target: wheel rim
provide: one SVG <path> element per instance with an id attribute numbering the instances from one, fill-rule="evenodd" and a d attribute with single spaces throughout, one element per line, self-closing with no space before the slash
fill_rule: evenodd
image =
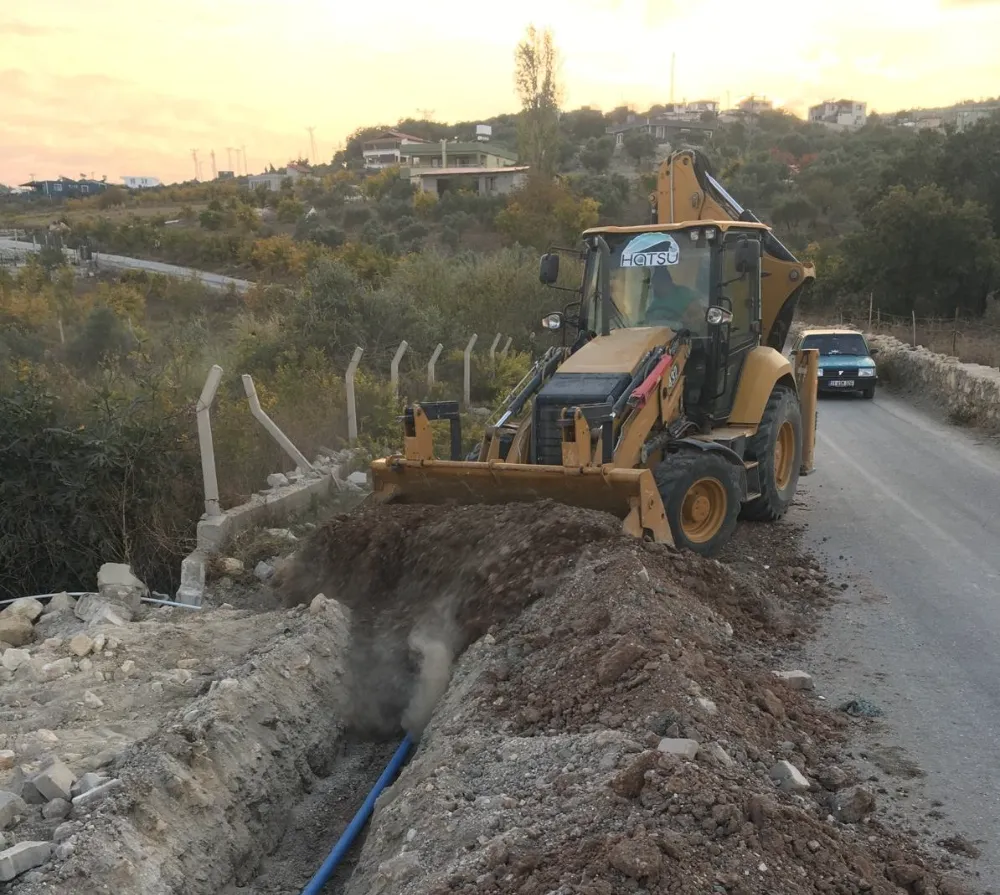
<path id="1" fill-rule="evenodd" d="M 791 422 L 787 420 L 780 425 L 774 448 L 774 468 L 775 484 L 779 490 L 783 490 L 787 487 L 792 476 L 795 450 L 795 433 Z"/>
<path id="2" fill-rule="evenodd" d="M 703 478 L 694 482 L 685 494 L 681 509 L 681 525 L 684 535 L 690 542 L 701 544 L 710 540 L 720 531 L 726 518 L 728 501 L 726 491 L 721 482 L 713 478 Z"/>

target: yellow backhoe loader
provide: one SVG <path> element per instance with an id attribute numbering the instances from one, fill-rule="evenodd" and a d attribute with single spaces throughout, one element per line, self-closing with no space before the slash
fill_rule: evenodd
<path id="1" fill-rule="evenodd" d="M 404 410 L 404 452 L 372 462 L 374 499 L 419 503 L 505 503 L 549 498 L 572 505 L 608 511 L 622 518 L 624 531 L 710 556 L 727 542 L 740 518 L 775 521 L 788 510 L 801 475 L 813 469 L 818 357 L 814 350 L 786 358 L 782 352 L 797 300 L 815 276 L 814 266 L 797 261 L 764 224 L 730 197 L 695 151 L 680 151 L 661 164 L 649 225 L 594 228 L 583 233 L 583 278 L 579 288 L 557 287 L 576 294 L 577 300 L 543 320 L 544 328 L 563 332 L 563 345 L 549 348 L 490 421 L 483 442 L 473 454 L 463 458 L 458 403 L 413 404 Z M 441 419 L 451 425 L 451 459 L 435 458 L 431 424 Z M 552 251 L 541 257 L 540 281 L 556 287 L 561 254 Z"/>

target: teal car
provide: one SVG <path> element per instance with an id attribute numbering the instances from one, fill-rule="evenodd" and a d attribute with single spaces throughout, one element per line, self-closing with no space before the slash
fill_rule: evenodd
<path id="1" fill-rule="evenodd" d="M 840 392 L 859 393 L 866 399 L 873 399 L 878 379 L 877 367 L 870 348 L 862 333 L 854 330 L 836 328 L 805 330 L 794 345 L 794 349 L 819 349 L 818 390 L 827 393 Z"/>

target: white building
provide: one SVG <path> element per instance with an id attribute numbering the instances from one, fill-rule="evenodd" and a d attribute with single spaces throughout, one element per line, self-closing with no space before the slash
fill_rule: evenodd
<path id="1" fill-rule="evenodd" d="M 153 177 L 139 176 L 123 176 L 122 180 L 125 186 L 130 189 L 141 189 L 158 187 L 162 185 L 161 181 L 157 178 Z"/>
<path id="2" fill-rule="evenodd" d="M 270 191 L 280 191 L 284 179 L 290 179 L 293 183 L 303 176 L 309 173 L 306 169 L 293 165 L 288 165 L 284 171 L 270 172 L 257 175 L 250 175 L 247 179 L 247 188 L 252 190 L 259 186 L 263 185 Z"/>
<path id="3" fill-rule="evenodd" d="M 820 123 L 829 127 L 846 130 L 855 130 L 864 126 L 867 119 L 867 108 L 866 103 L 847 99 L 833 101 L 829 100 L 809 108 L 809 122 Z"/>
<path id="4" fill-rule="evenodd" d="M 368 140 L 363 144 L 362 151 L 364 159 L 364 168 L 371 170 L 378 170 L 400 164 L 403 147 L 410 147 L 414 144 L 423 144 L 429 142 L 424 139 L 393 130 L 388 130 Z"/>

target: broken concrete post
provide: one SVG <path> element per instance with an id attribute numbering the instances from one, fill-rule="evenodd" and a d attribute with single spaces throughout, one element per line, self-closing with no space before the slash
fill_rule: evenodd
<path id="1" fill-rule="evenodd" d="M 464 405 L 467 410 L 471 405 L 471 358 L 473 349 L 477 339 L 477 334 L 473 334 L 470 339 L 464 351 L 464 366 L 463 393 Z"/>
<path id="2" fill-rule="evenodd" d="M 196 405 L 196 414 L 204 487 L 204 502 L 206 515 L 211 516 L 219 515 L 221 511 L 210 417 L 210 410 L 216 395 L 223 371 L 219 365 L 213 365 L 209 372 L 202 392 Z"/>
<path id="3" fill-rule="evenodd" d="M 427 380 L 428 390 L 432 389 L 435 384 L 435 373 L 436 363 L 443 349 L 443 344 L 438 343 L 428 363 L 427 374 Z"/>
<path id="4" fill-rule="evenodd" d="M 262 408 L 251 376 L 247 374 L 241 376 L 252 414 L 296 464 L 297 468 L 306 471 L 311 471 L 314 467 L 273 421 Z"/>
<path id="5" fill-rule="evenodd" d="M 350 444 L 355 444 L 358 436 L 357 413 L 355 391 L 355 377 L 364 349 L 358 346 L 354 351 L 351 361 L 348 366 L 345 375 L 345 382 L 348 423 L 348 439 Z"/>
<path id="6" fill-rule="evenodd" d="M 149 595 L 148 587 L 136 577 L 128 564 L 118 563 L 103 563 L 98 572 L 98 589 L 100 601 L 127 622 L 140 610 L 142 598 Z M 81 604 L 85 601 L 81 599 L 76 606 L 76 613 L 80 618 Z"/>
<path id="7" fill-rule="evenodd" d="M 390 369 L 390 380 L 394 396 L 398 398 L 399 370 L 399 364 L 408 347 L 408 344 L 404 339 L 398 347 L 391 362 Z"/>

